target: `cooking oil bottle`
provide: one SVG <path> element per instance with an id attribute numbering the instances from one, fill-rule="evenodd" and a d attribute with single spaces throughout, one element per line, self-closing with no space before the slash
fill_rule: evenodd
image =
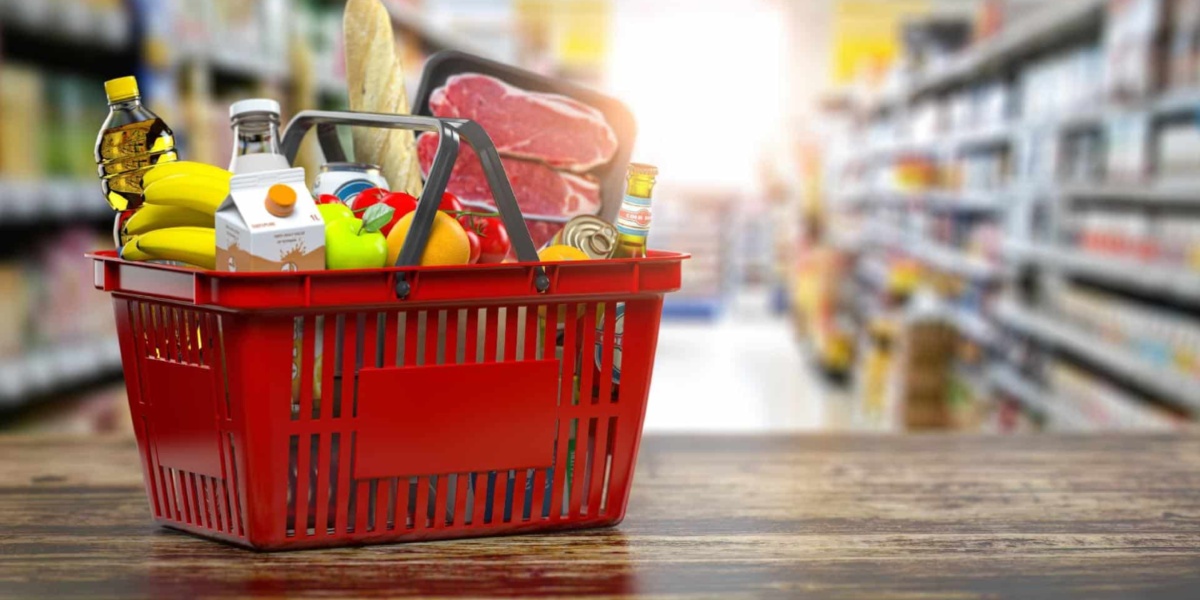
<path id="1" fill-rule="evenodd" d="M 104 193 L 109 204 L 116 212 L 139 208 L 143 201 L 142 178 L 146 171 L 157 163 L 178 160 L 172 131 L 162 119 L 142 105 L 136 79 L 132 75 L 107 81 L 104 86 L 111 110 L 102 127 L 96 143 L 95 158 Z"/>

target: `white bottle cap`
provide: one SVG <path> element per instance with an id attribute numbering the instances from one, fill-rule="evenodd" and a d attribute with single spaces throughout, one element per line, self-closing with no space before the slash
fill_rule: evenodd
<path id="1" fill-rule="evenodd" d="M 230 105 L 230 117 L 231 119 L 242 114 L 261 112 L 272 113 L 278 116 L 281 112 L 279 103 L 275 100 L 267 98 L 256 98 L 237 101 Z"/>

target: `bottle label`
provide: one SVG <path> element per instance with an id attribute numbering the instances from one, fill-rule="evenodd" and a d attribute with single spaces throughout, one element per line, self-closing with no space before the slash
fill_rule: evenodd
<path id="1" fill-rule="evenodd" d="M 618 216 L 616 224 L 619 233 L 632 236 L 643 237 L 648 236 L 651 219 L 651 199 L 625 195 Z"/>

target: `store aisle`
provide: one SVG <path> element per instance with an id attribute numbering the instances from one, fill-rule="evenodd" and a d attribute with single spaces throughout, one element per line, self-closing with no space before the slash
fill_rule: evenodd
<path id="1" fill-rule="evenodd" d="M 849 422 L 850 394 L 823 381 L 794 338 L 792 326 L 785 316 L 770 314 L 767 293 L 751 292 L 742 295 L 724 318 L 716 322 L 664 321 L 661 330 L 646 422 L 646 431 L 767 431 L 823 429 L 844 429 Z"/>

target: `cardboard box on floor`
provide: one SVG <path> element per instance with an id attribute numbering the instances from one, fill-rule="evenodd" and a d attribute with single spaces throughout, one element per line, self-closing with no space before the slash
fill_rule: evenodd
<path id="1" fill-rule="evenodd" d="M 302 168 L 234 175 L 231 180 L 230 194 L 217 210 L 215 223 L 217 244 L 216 266 L 219 271 L 281 271 L 320 270 L 325 268 L 324 223 L 313 198 L 305 186 L 305 174 Z M 274 190 L 272 186 L 284 186 Z"/>

